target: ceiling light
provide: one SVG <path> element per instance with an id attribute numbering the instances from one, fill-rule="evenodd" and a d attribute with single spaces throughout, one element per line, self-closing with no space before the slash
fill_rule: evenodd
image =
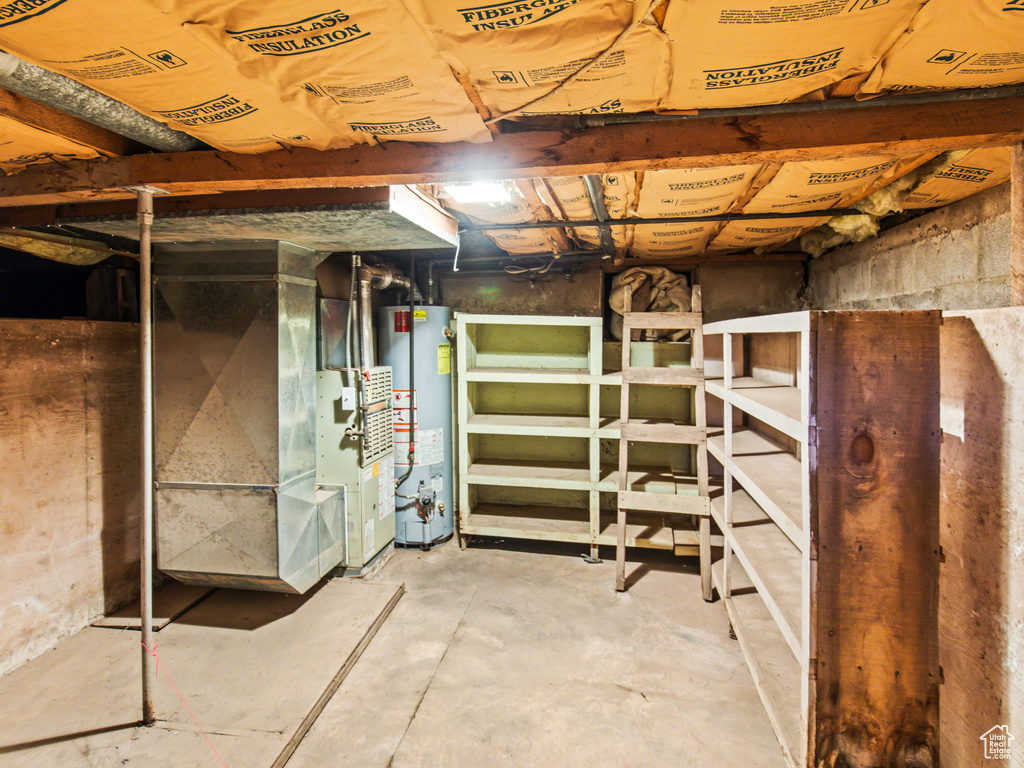
<path id="1" fill-rule="evenodd" d="M 481 181 L 477 182 L 450 184 L 444 184 L 444 191 L 446 195 L 459 203 L 508 203 L 511 199 L 511 195 L 505 183 L 501 181 Z"/>

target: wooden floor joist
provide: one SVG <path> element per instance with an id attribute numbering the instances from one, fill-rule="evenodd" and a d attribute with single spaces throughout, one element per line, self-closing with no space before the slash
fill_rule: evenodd
<path id="1" fill-rule="evenodd" d="M 484 178 L 520 178 L 825 159 L 876 154 L 907 155 L 988 146 L 1008 146 L 1024 140 L 1024 96 L 980 100 L 863 108 L 845 111 L 840 116 L 827 112 L 696 119 L 683 121 L 604 126 L 596 128 L 501 134 L 488 144 L 418 144 L 398 142 L 325 151 L 298 148 L 259 155 L 245 155 L 214 151 L 137 155 L 104 161 L 79 161 L 58 165 L 37 166 L 0 180 L 0 207 L 40 205 L 131 197 L 123 188 L 141 184 L 153 185 L 176 195 L 264 189 L 309 189 L 474 180 Z"/>
<path id="2" fill-rule="evenodd" d="M 49 106 L 0 88 L 0 115 L 13 119 L 25 125 L 49 132 L 90 148 L 103 155 L 118 156 L 147 151 L 147 147 L 137 142 Z"/>

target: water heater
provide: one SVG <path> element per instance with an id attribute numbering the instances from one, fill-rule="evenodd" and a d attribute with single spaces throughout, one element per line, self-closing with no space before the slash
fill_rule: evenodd
<path id="1" fill-rule="evenodd" d="M 452 437 L 452 363 L 450 342 L 444 332 L 450 327 L 450 309 L 438 306 L 398 307 L 380 307 L 378 314 L 379 363 L 393 369 L 395 478 L 401 481 L 396 490 L 396 544 L 425 549 L 444 542 L 452 536 L 454 507 Z M 413 350 L 413 376 L 416 393 L 414 409 L 410 389 L 410 337 Z M 414 445 L 412 465 L 409 460 L 409 445 Z"/>

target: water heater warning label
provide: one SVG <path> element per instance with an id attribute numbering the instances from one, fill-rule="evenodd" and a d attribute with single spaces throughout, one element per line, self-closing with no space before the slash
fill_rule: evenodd
<path id="1" fill-rule="evenodd" d="M 418 434 L 418 443 L 416 451 L 416 465 L 432 465 L 444 462 L 444 431 L 442 427 L 432 430 L 420 430 Z"/>
<path id="2" fill-rule="evenodd" d="M 451 373 L 451 352 L 450 343 L 438 344 L 438 375 L 446 375 Z"/>
<path id="3" fill-rule="evenodd" d="M 410 312 L 407 310 L 404 311 L 400 310 L 394 313 L 394 333 L 410 332 Z M 413 320 L 416 322 L 426 322 L 426 310 L 415 310 L 413 314 Z"/>
<path id="4" fill-rule="evenodd" d="M 378 516 L 381 521 L 389 514 L 393 514 L 395 510 L 394 479 L 394 459 L 392 455 L 380 461 L 381 468 L 378 486 Z"/>

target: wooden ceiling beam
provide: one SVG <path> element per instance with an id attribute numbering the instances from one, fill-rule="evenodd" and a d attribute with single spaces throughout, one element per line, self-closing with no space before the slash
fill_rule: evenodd
<path id="1" fill-rule="evenodd" d="M 598 128 L 500 134 L 487 144 L 421 144 L 397 142 L 321 152 L 299 148 L 252 156 L 215 151 L 138 155 L 104 161 L 74 161 L 62 165 L 46 164 L 0 179 L 0 206 L 38 205 L 129 197 L 124 188 L 145 183 L 177 196 L 248 190 L 354 187 L 505 178 L 510 179 L 629 171 L 827 159 L 874 154 L 906 155 L 987 146 L 1008 146 L 1024 140 L 1024 96 L 980 100 L 858 108 L 834 114 L 827 111 L 603 126 Z"/>
<path id="2" fill-rule="evenodd" d="M 54 108 L 0 88 L 0 114 L 21 123 L 62 137 L 90 148 L 101 154 L 109 156 L 119 156 L 148 151 L 148 147 Z"/>

